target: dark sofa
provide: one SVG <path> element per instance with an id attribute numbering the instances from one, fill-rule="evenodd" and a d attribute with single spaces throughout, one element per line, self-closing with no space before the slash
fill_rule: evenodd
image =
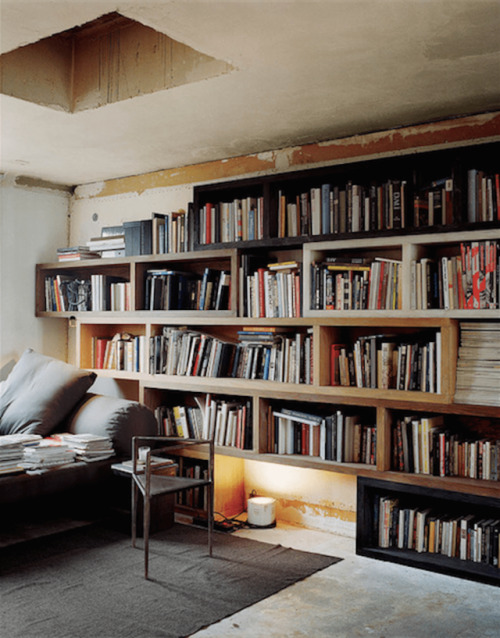
<path id="1" fill-rule="evenodd" d="M 83 370 L 29 349 L 25 351 L 6 380 L 2 384 L 0 395 L 0 436 L 12 433 L 31 433 L 46 436 L 58 432 L 105 434 L 111 438 L 116 456 L 105 460 L 90 462 L 76 462 L 38 473 L 24 473 L 0 476 L 0 504 L 39 502 L 44 498 L 61 499 L 70 493 L 72 498 L 104 499 L 109 498 L 113 477 L 111 465 L 119 459 L 130 457 L 133 435 L 147 436 L 156 434 L 156 420 L 151 410 L 137 402 L 115 397 L 94 394 L 88 391 L 96 377 L 95 373 Z"/>

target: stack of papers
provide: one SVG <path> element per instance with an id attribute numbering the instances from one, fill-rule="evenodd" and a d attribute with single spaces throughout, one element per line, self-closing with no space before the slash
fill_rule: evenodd
<path id="1" fill-rule="evenodd" d="M 86 462 L 110 458 L 114 455 L 114 451 L 110 437 L 88 434 L 65 434 L 59 435 L 60 440 L 76 453 L 77 459 L 86 461 Z"/>
<path id="2" fill-rule="evenodd" d="M 75 458 L 75 452 L 66 445 L 62 443 L 49 439 L 42 439 L 37 446 L 29 446 L 24 448 L 24 454 L 21 463 L 22 467 L 26 470 L 34 470 L 50 468 L 65 464 L 74 462 Z"/>
<path id="3" fill-rule="evenodd" d="M 13 434 L 0 436 L 0 475 L 5 474 L 20 472 L 24 470 L 22 463 L 24 454 L 25 446 L 36 445 L 41 439 L 41 435 L 23 434 Z"/>

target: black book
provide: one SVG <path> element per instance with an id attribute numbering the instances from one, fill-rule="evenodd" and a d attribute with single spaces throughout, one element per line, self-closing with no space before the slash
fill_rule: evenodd
<path id="1" fill-rule="evenodd" d="M 199 367 L 199 374 L 196 376 L 206 376 L 206 373 L 211 352 L 212 348 L 215 342 L 213 338 L 207 338 L 206 343 L 203 354 L 203 358 Z"/>
<path id="2" fill-rule="evenodd" d="M 398 181 L 392 181 L 392 228 L 397 229 L 402 228 L 402 211 L 401 188 L 401 183 Z"/>
<path id="3" fill-rule="evenodd" d="M 123 227 L 125 239 L 125 256 L 141 255 L 141 221 L 130 221 L 128 222 L 124 222 Z"/>
<path id="4" fill-rule="evenodd" d="M 161 275 L 156 276 L 156 275 L 151 278 L 150 307 L 151 310 L 159 310 L 163 309 L 162 305 L 164 301 L 164 290 L 165 284 L 164 279 Z"/>
<path id="5" fill-rule="evenodd" d="M 245 415 L 244 434 L 244 443 L 243 445 L 244 449 L 253 449 L 253 431 L 251 413 L 251 404 L 249 400 L 246 403 Z"/>
<path id="6" fill-rule="evenodd" d="M 230 276 L 228 271 L 222 271 L 220 274 L 217 289 L 214 307 L 215 310 L 225 310 L 229 308 L 229 298 L 230 280 Z"/>
<path id="7" fill-rule="evenodd" d="M 193 286 L 197 285 L 196 276 L 194 273 L 179 273 L 177 276 L 177 290 L 176 309 L 192 309 Z"/>
<path id="8" fill-rule="evenodd" d="M 152 246 L 152 229 L 153 223 L 152 219 L 140 220 L 140 255 L 149 255 L 153 253 Z"/>
<path id="9" fill-rule="evenodd" d="M 335 424 L 334 419 L 334 415 L 328 415 L 325 420 L 325 460 L 334 460 L 333 451 L 333 431 Z"/>
<path id="10" fill-rule="evenodd" d="M 207 288 L 207 295 L 205 307 L 208 310 L 212 310 L 216 309 L 216 305 L 217 295 L 221 277 L 221 271 L 215 269 L 209 277 Z"/>
<path id="11" fill-rule="evenodd" d="M 221 343 L 221 353 L 218 370 L 216 376 L 223 377 L 229 376 L 230 369 L 232 368 L 233 359 L 235 352 L 235 345 L 228 343 Z"/>

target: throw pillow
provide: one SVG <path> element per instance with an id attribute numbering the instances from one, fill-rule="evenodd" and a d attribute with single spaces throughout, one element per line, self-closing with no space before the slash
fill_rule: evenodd
<path id="1" fill-rule="evenodd" d="M 95 373 L 86 371 L 48 356 L 37 353 L 29 348 L 23 354 L 5 381 L 0 398 L 0 434 L 21 433 L 33 433 L 45 436 L 51 433 L 58 424 L 64 420 L 93 383 L 96 377 Z"/>

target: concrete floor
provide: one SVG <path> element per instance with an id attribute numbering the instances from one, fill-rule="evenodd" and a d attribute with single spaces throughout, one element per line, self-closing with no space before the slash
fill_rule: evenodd
<path id="1" fill-rule="evenodd" d="M 275 543 L 301 550 L 336 555 L 344 560 L 224 620 L 194 634 L 198 638 L 250 637 L 255 638 L 284 637 L 351 638 L 368 636 L 374 638 L 500 638 L 500 588 L 394 564 L 356 556 L 354 539 L 285 525 L 279 525 L 273 529 L 239 530 L 236 534 L 264 542 Z"/>

